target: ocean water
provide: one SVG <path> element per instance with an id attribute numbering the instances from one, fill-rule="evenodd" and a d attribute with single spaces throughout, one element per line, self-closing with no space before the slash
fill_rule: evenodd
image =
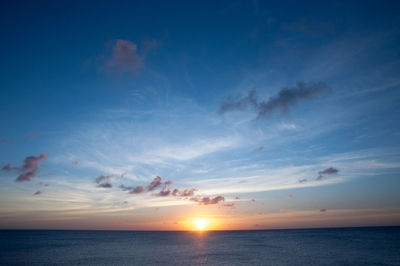
<path id="1" fill-rule="evenodd" d="M 105 231 L 66 231 L 32 230 L 0 230 L 0 265 L 308 265 L 400 265 L 400 227 L 375 227 L 372 228 L 312 229 L 286 230 L 245 231 L 184 232 Z"/>

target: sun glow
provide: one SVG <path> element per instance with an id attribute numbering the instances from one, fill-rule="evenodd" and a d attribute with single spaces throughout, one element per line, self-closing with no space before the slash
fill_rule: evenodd
<path id="1" fill-rule="evenodd" d="M 196 219 L 195 222 L 196 225 L 198 230 L 201 231 L 205 230 L 208 224 L 208 221 L 205 219 Z"/>

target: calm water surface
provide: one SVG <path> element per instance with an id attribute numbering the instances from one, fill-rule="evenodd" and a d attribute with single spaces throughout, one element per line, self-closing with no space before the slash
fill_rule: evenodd
<path id="1" fill-rule="evenodd" d="M 154 265 L 309 265 L 400 265 L 400 227 L 376 227 L 374 228 L 314 229 L 258 231 L 227 231 L 198 233 L 194 232 L 149 232 L 127 231 L 64 231 L 30 230 L 0 230 L 0 265 Z"/>

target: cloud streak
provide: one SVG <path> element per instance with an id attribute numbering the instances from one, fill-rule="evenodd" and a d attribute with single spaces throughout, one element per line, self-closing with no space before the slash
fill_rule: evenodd
<path id="1" fill-rule="evenodd" d="M 141 185 L 134 187 L 126 186 L 122 184 L 118 187 L 123 191 L 127 191 L 131 194 L 139 194 L 153 191 L 162 186 L 164 187 L 161 190 L 154 194 L 154 196 L 163 197 L 173 196 L 179 198 L 186 200 L 194 201 L 199 203 L 200 205 L 204 205 L 217 204 L 221 201 L 225 201 L 225 198 L 221 196 L 217 196 L 213 198 L 205 196 L 194 196 L 197 189 L 193 188 L 180 190 L 176 188 L 172 188 L 168 187 L 173 183 L 169 180 L 163 182 L 161 176 L 157 176 L 146 186 Z"/>
<path id="2" fill-rule="evenodd" d="M 288 113 L 290 108 L 296 105 L 300 101 L 312 99 L 323 92 L 330 92 L 331 88 L 323 82 L 305 82 L 299 81 L 295 87 L 287 87 L 280 90 L 276 95 L 271 97 L 266 101 L 258 99 L 254 90 L 248 92 L 248 95 L 236 101 L 231 98 L 229 98 L 221 104 L 219 112 L 222 114 L 233 111 L 241 111 L 251 107 L 254 109 L 257 114 L 257 119 L 268 119 L 273 112 L 279 111 L 283 114 Z"/>

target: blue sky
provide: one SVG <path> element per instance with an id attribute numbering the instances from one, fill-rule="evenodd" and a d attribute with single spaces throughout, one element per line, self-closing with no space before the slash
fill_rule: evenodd
<path id="1" fill-rule="evenodd" d="M 271 228 L 378 225 L 398 225 L 400 220 L 399 172 L 400 164 L 399 102 L 400 35 L 397 1 L 332 2 L 310 1 L 263 2 L 259 1 L 139 2 L 12 2 L 2 1 L 1 6 L 0 119 L 0 161 L 1 165 L 0 228 L 158 229 L 176 230 L 184 227 L 190 217 L 205 216 L 215 219 L 216 229 Z M 161 183 L 152 191 L 148 184 L 157 176 L 173 181 L 171 185 Z M 182 190 L 196 188 L 191 196 L 183 196 Z M 128 193 L 143 185 L 144 193 Z M 172 188 L 178 188 L 180 194 L 172 195 Z M 165 197 L 158 196 L 159 191 L 171 194 Z"/>

